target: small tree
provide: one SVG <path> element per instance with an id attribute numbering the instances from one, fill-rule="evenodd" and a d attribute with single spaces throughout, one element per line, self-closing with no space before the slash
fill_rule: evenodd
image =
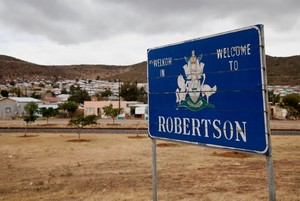
<path id="1" fill-rule="evenodd" d="M 23 119 L 26 123 L 25 132 L 24 136 L 26 137 L 27 136 L 27 132 L 28 124 L 31 123 L 35 122 L 35 121 L 37 118 L 37 116 L 35 115 L 38 110 L 38 106 L 35 102 L 31 102 L 27 104 L 26 104 L 24 108 L 24 109 L 26 113 L 23 117 Z"/>
<path id="2" fill-rule="evenodd" d="M 13 93 L 17 95 L 17 97 L 21 97 L 22 93 L 20 87 L 16 87 L 12 88 L 8 91 L 11 93 Z"/>
<path id="3" fill-rule="evenodd" d="M 14 85 L 16 84 L 14 80 L 11 80 L 9 84 L 12 86 L 16 86 Z"/>
<path id="4" fill-rule="evenodd" d="M 296 94 L 290 94 L 285 96 L 284 95 L 282 102 L 282 106 L 284 106 L 288 111 L 288 117 L 292 119 L 295 118 L 299 118 L 300 116 L 300 95 Z"/>
<path id="5" fill-rule="evenodd" d="M 79 128 L 78 135 L 78 140 L 80 140 L 81 129 L 85 126 L 90 125 L 97 124 L 97 116 L 95 115 L 89 115 L 85 117 L 82 115 L 80 116 L 78 116 L 74 118 L 69 121 L 69 125 L 74 125 L 78 127 Z"/>
<path id="6" fill-rule="evenodd" d="M 39 109 L 39 113 L 44 117 L 47 119 L 47 126 L 49 122 L 49 118 L 51 117 L 54 117 L 58 115 L 59 111 L 58 113 L 58 109 L 55 109 L 51 107 L 47 108 L 45 107 L 43 107 Z"/>
<path id="7" fill-rule="evenodd" d="M 90 101 L 91 99 L 91 98 L 86 90 L 82 90 L 78 87 L 72 87 L 74 88 L 70 88 L 70 91 L 71 95 L 68 99 L 68 101 L 73 101 L 79 104 L 80 103 L 84 104 L 84 101 Z"/>
<path id="8" fill-rule="evenodd" d="M 121 108 L 113 108 L 112 104 L 111 104 L 108 106 L 103 107 L 104 114 L 107 116 L 111 117 L 113 121 L 113 125 L 114 123 L 114 121 L 117 116 L 122 113 L 123 109 Z"/>
<path id="9" fill-rule="evenodd" d="M 4 97 L 8 97 L 9 93 L 7 90 L 1 90 L 1 95 Z"/>
<path id="10" fill-rule="evenodd" d="M 109 89 L 104 89 L 106 90 L 100 93 L 102 98 L 104 99 L 107 98 L 112 95 L 112 91 Z"/>
<path id="11" fill-rule="evenodd" d="M 139 88 L 137 87 L 137 83 L 129 83 L 127 82 L 122 85 L 120 89 L 120 96 L 126 101 L 138 101 L 142 102 L 147 103 L 147 93 L 144 88 L 144 87 Z"/>
<path id="12" fill-rule="evenodd" d="M 41 95 L 36 93 L 37 92 L 33 92 L 31 95 L 32 98 L 39 99 L 41 98 Z"/>
<path id="13" fill-rule="evenodd" d="M 120 92 L 120 96 L 126 101 L 137 101 L 138 99 L 139 94 L 139 90 L 136 84 L 134 83 L 127 83 L 129 82 L 125 83 L 121 86 Z"/>
<path id="14" fill-rule="evenodd" d="M 276 104 L 274 103 L 279 103 L 280 101 L 280 95 L 278 94 L 274 94 L 274 93 L 273 89 L 272 91 L 268 91 L 268 98 L 269 102 L 270 102 L 274 105 Z"/>
<path id="15" fill-rule="evenodd" d="M 73 101 L 69 101 L 62 103 L 58 105 L 59 107 L 59 109 L 66 111 L 67 111 L 67 115 L 68 117 L 72 116 L 75 111 L 77 110 L 78 106 L 79 105 L 75 102 Z"/>

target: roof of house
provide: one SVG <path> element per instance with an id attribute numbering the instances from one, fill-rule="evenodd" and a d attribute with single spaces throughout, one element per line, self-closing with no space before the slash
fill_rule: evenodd
<path id="1" fill-rule="evenodd" d="M 41 108 L 54 108 L 54 109 L 58 108 L 58 104 L 39 104 L 38 107 Z"/>
<path id="2" fill-rule="evenodd" d="M 34 98 L 28 97 L 9 97 L 9 99 L 14 100 L 17 102 L 29 103 L 30 102 L 42 102 L 39 100 Z"/>

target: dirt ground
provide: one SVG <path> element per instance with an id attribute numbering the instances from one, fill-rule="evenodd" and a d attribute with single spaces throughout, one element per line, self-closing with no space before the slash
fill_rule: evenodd
<path id="1" fill-rule="evenodd" d="M 84 142 L 71 142 L 78 136 L 74 134 L 37 134 L 24 138 L 21 133 L 10 134 L 6 133 L 0 133 L 0 200 L 30 201 L 43 200 L 84 200 L 88 201 L 103 200 L 107 201 L 130 200 L 152 200 L 151 140 L 144 135 L 137 138 L 133 135 L 112 135 L 83 134 Z M 264 156 L 258 155 L 236 153 L 225 150 L 169 142 L 157 140 L 157 156 L 158 200 L 179 200 L 190 201 L 203 200 L 207 201 L 214 200 L 222 201 L 243 200 L 268 200 L 268 195 L 266 171 L 266 160 Z M 272 136 L 276 191 L 277 201 L 293 201 L 300 200 L 300 136 Z"/>

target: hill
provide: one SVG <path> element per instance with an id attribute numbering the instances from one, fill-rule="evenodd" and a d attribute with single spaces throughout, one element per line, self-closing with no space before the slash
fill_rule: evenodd
<path id="1" fill-rule="evenodd" d="M 0 55 L 0 83 L 2 83 L 6 80 L 12 80 L 16 79 L 31 80 L 45 79 L 50 80 L 57 80 L 83 78 L 95 79 L 98 77 L 105 80 L 112 80 L 119 79 L 125 82 L 129 81 L 132 82 L 136 81 L 139 82 L 147 82 L 147 64 L 145 61 L 137 64 L 125 66 L 107 65 L 72 65 L 50 66 L 39 65 L 24 61 L 11 57 L 3 55 Z M 268 85 L 300 85 L 300 56 L 282 57 L 278 57 L 266 56 L 268 79 Z"/>
<path id="2" fill-rule="evenodd" d="M 0 83 L 2 83 L 6 80 L 13 80 L 17 79 L 28 80 L 38 80 L 42 79 L 51 80 L 58 80 L 69 79 L 84 78 L 95 79 L 98 77 L 101 79 L 108 80 L 119 79 L 123 81 L 129 81 L 146 82 L 147 78 L 146 66 L 147 68 L 146 62 L 142 62 L 137 64 L 125 66 L 103 65 L 63 65 L 49 66 L 39 65 L 35 64 L 11 57 L 3 55 L 0 55 Z"/>
<path id="3" fill-rule="evenodd" d="M 283 57 L 276 57 L 266 56 L 267 69 L 268 83 L 270 85 L 300 85 L 300 56 L 298 55 L 299 56 Z"/>

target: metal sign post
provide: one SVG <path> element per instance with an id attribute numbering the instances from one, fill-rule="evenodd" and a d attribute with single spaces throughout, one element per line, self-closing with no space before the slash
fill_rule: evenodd
<path id="1" fill-rule="evenodd" d="M 264 101 L 265 107 L 265 115 L 267 120 L 266 124 L 267 122 L 268 139 L 269 145 L 268 154 L 266 157 L 266 164 L 268 183 L 269 197 L 269 201 L 274 201 L 276 200 L 275 185 L 274 172 L 272 154 L 271 135 L 270 122 L 270 118 L 268 106 L 268 91 L 266 90 L 264 90 L 265 96 L 265 103 Z M 266 84 L 265 89 L 267 89 L 267 81 L 266 76 L 267 78 L 266 65 L 265 49 L 264 42 L 264 29 L 261 30 L 262 34 L 261 38 L 262 42 L 261 49 L 263 68 L 263 75 L 265 86 Z"/>
<path id="2" fill-rule="evenodd" d="M 270 155 L 266 157 L 267 173 L 268 181 L 269 197 L 269 201 L 275 201 L 276 199 L 275 186 L 274 173 L 273 166 L 272 153 L 270 153 Z M 271 149 L 270 147 L 270 152 L 272 152 Z"/>
<path id="3" fill-rule="evenodd" d="M 157 201 L 157 184 L 156 167 L 156 140 L 154 139 L 152 139 L 152 187 L 153 197 L 153 201 Z"/>
<path id="4" fill-rule="evenodd" d="M 270 200 L 275 200 L 275 188 L 274 184 L 269 122 L 268 113 L 266 69 L 264 46 L 264 34 L 263 25 L 256 25 L 219 34 L 155 48 L 148 49 L 148 77 L 149 91 L 148 95 L 149 111 L 149 126 L 148 135 L 153 139 L 161 139 L 213 147 L 222 148 L 265 155 L 267 159 L 267 166 L 270 195 Z M 155 142 L 153 140 L 153 169 L 156 173 L 156 161 Z M 152 178 L 156 180 L 156 174 Z M 156 186 L 153 187 L 156 192 Z"/>

